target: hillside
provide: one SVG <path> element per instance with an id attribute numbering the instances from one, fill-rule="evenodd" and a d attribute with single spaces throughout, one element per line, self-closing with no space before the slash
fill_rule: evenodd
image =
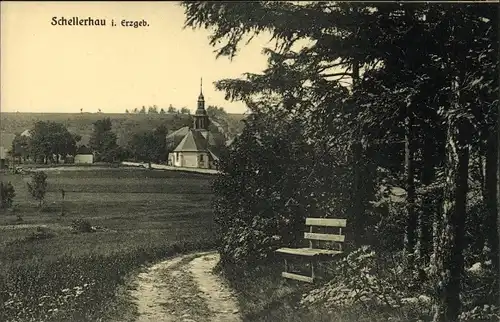
<path id="1" fill-rule="evenodd" d="M 70 132 L 78 134 L 82 136 L 81 144 L 87 144 L 95 121 L 108 117 L 112 120 L 113 131 L 118 135 L 118 144 L 125 145 L 131 135 L 135 133 L 155 128 L 161 125 L 165 125 L 169 132 L 173 131 L 181 127 L 191 124 L 190 116 L 182 114 L 132 114 L 118 113 L 114 114 L 100 113 L 0 113 L 0 145 L 9 148 L 16 133 L 22 133 L 24 130 L 32 128 L 35 122 L 40 121 L 51 121 L 63 123 L 67 127 Z M 242 114 L 228 114 L 227 118 L 228 130 L 227 136 L 232 137 L 243 129 L 242 121 L 246 116 Z"/>

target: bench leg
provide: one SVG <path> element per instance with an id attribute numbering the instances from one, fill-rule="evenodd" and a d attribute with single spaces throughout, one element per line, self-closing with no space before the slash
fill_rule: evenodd
<path id="1" fill-rule="evenodd" d="M 311 260 L 310 265 L 311 263 L 311 276 L 314 280 L 315 276 L 314 261 Z"/>
<path id="2" fill-rule="evenodd" d="M 284 259 L 285 267 L 285 272 L 288 272 L 288 263 L 286 258 Z"/>

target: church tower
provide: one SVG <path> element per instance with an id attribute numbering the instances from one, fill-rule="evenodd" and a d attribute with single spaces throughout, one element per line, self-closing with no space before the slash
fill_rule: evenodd
<path id="1" fill-rule="evenodd" d="M 206 138 L 206 134 L 208 134 L 209 118 L 205 109 L 205 102 L 202 90 L 202 80 L 201 78 L 200 89 L 200 93 L 198 97 L 196 113 L 193 115 L 194 123 L 194 129 L 202 132 L 202 133 Z"/>

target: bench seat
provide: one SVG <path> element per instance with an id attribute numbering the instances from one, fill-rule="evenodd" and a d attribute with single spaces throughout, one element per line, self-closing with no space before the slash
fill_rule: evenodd
<path id="1" fill-rule="evenodd" d="M 309 232 L 304 232 L 304 239 L 309 241 L 309 247 L 301 248 L 292 248 L 286 247 L 280 248 L 275 251 L 277 253 L 289 255 L 302 256 L 306 258 L 310 263 L 311 276 L 301 275 L 290 271 L 288 261 L 286 257 L 284 258 L 285 264 L 285 270 L 282 274 L 282 277 L 310 283 L 314 283 L 315 279 L 315 262 L 321 261 L 323 259 L 332 259 L 336 255 L 342 254 L 342 244 L 345 240 L 345 235 L 342 234 L 342 228 L 346 227 L 347 223 L 347 219 L 327 218 L 314 218 L 308 217 L 306 220 L 305 226 L 309 226 Z M 325 229 L 334 228 L 338 229 L 338 234 L 325 233 Z M 338 250 L 330 249 L 332 243 L 338 247 Z M 322 243 L 324 247 L 325 243 L 330 244 L 328 247 L 320 248 Z M 323 232 L 314 232 L 313 227 L 317 230 L 323 229 Z"/>
<path id="2" fill-rule="evenodd" d="M 312 257 L 319 256 L 331 256 L 339 254 L 343 253 L 341 252 L 343 251 L 329 250 L 325 249 L 303 248 L 281 248 L 276 250 L 276 252 L 284 254 L 288 254 L 295 255 Z"/>

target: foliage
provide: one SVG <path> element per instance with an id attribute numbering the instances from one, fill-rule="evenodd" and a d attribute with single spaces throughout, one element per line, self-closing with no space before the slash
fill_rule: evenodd
<path id="1" fill-rule="evenodd" d="M 37 121 L 31 131 L 31 135 L 28 139 L 28 144 L 29 154 L 36 160 L 45 159 L 45 163 L 55 157 L 55 161 L 58 163 L 60 157 L 65 158 L 68 154 L 73 156 L 76 151 L 76 142 L 81 138 L 70 133 L 62 123 Z M 22 154 L 22 148 L 24 145 L 24 139 L 19 138 L 16 142 L 15 151 Z"/>
<path id="2" fill-rule="evenodd" d="M 81 219 L 77 219 L 73 220 L 71 225 L 73 232 L 78 233 L 84 233 L 93 232 L 94 230 L 92 226 L 89 221 L 85 220 L 80 218 Z"/>
<path id="3" fill-rule="evenodd" d="M 151 106 L 148 109 L 148 114 L 158 114 L 158 107 L 155 105 Z"/>
<path id="4" fill-rule="evenodd" d="M 217 56 L 234 57 L 248 38 L 267 33 L 276 44 L 275 49 L 265 48 L 269 66 L 260 74 L 247 73 L 243 79 L 225 79 L 217 82 L 216 88 L 225 92 L 227 99 L 244 101 L 252 111 L 277 123 L 285 116 L 300 123 L 305 142 L 315 150 L 329 151 L 334 156 L 330 166 L 335 175 L 327 176 L 342 188 L 329 198 L 337 196 L 335 217 L 347 217 L 357 244 L 371 242 L 382 252 L 397 252 L 404 245 L 409 259 L 406 263 L 410 271 L 420 274 L 430 261 L 434 270 L 426 270 L 434 283 L 435 321 L 456 320 L 460 312 L 460 297 L 463 265 L 472 258 L 465 258 L 467 210 L 471 163 L 485 164 L 484 172 L 489 174 L 471 183 L 483 187 L 486 239 L 475 235 L 472 242 L 492 245 L 488 257 L 497 267 L 498 255 L 496 182 L 498 143 L 491 139 L 496 136 L 498 74 L 498 39 L 496 29 L 498 14 L 491 6 L 410 4 L 375 4 L 327 2 L 298 3 L 257 1 L 249 4 L 200 2 L 182 2 L 186 15 L 186 27 L 210 29 L 210 44 L 216 48 Z M 260 211 L 244 205 L 246 198 L 259 205 L 258 192 L 265 179 L 257 178 L 247 171 L 249 161 L 270 153 L 265 147 L 254 145 L 243 134 L 239 139 L 248 147 L 222 157 L 222 163 L 230 163 L 234 174 L 227 176 L 228 185 L 244 184 L 237 198 L 232 200 L 219 190 L 227 204 L 215 206 L 219 213 L 227 213 L 227 222 L 219 220 L 223 233 L 221 254 L 233 257 L 261 258 L 270 251 L 269 235 L 251 227 L 249 219 Z M 405 194 L 400 203 L 392 205 L 375 191 L 393 187 L 403 187 Z M 261 225 L 276 233 L 279 214 L 288 212 L 285 204 L 280 204 Z M 259 133 L 267 131 L 274 133 L 262 141 L 268 146 L 281 135 L 272 124 L 262 124 Z M 264 161 L 270 165 L 281 159 L 282 153 L 273 153 Z M 238 227 L 226 228 L 232 221 L 241 227 L 241 244 L 236 241 Z M 304 158 L 300 168 L 308 167 L 314 158 Z M 296 174 L 291 170 L 281 174 L 285 181 Z M 308 175 L 299 173 L 295 182 L 303 182 Z M 322 204 L 316 200 L 300 200 L 308 205 Z M 320 180 L 325 174 L 318 172 L 310 180 Z M 298 233 L 302 226 L 288 227 Z M 246 178 L 241 180 L 235 172 Z"/>
<path id="5" fill-rule="evenodd" d="M 27 129 L 31 129 L 36 121 L 53 121 L 65 124 L 68 129 L 71 133 L 79 134 L 83 139 L 77 144 L 89 146 L 88 142 L 93 132 L 93 122 L 103 119 L 103 116 L 95 113 L 73 114 L 64 113 L 60 114 L 52 113 L 48 114 L 32 113 L 4 113 L 2 112 L 0 116 L 0 127 L 2 140 L 4 140 L 3 145 L 12 145 L 12 140 L 15 139 L 15 133 L 20 133 Z M 106 113 L 106 117 L 110 118 L 112 125 L 112 130 L 117 136 L 117 144 L 122 147 L 126 147 L 134 134 L 148 131 L 163 126 L 170 130 L 175 130 L 185 126 L 192 126 L 192 122 L 191 115 L 173 113 L 157 114 L 135 114 L 131 110 L 129 114 L 121 113 L 114 114 Z M 231 138 L 242 131 L 243 124 L 240 120 L 246 117 L 244 114 L 227 114 L 227 120 L 230 125 L 228 130 Z M 21 156 L 15 157 L 27 161 L 29 160 L 29 150 L 26 148 L 15 150 L 23 152 Z M 18 138 L 27 141 L 27 137 L 18 135 Z"/>
<path id="6" fill-rule="evenodd" d="M 414 277 L 409 274 L 405 274 L 404 261 L 397 255 L 392 258 L 384 258 L 377 254 L 368 247 L 363 247 L 352 252 L 345 257 L 337 260 L 332 264 L 326 264 L 331 280 L 324 285 L 305 294 L 301 301 L 301 306 L 325 307 L 329 309 L 336 309 L 340 308 L 347 309 L 351 307 L 365 307 L 367 315 L 371 312 L 388 312 L 394 318 L 401 321 L 407 321 L 420 318 L 428 319 L 432 312 L 432 303 L 430 293 L 431 285 L 425 281 L 415 284 Z"/>
<path id="7" fill-rule="evenodd" d="M 116 155 L 117 142 L 116 144 L 117 137 L 116 135 L 112 130 L 112 124 L 110 118 L 105 118 L 94 123 L 94 128 L 90 140 L 89 145 L 96 155 L 96 161 L 113 162 Z"/>
<path id="8" fill-rule="evenodd" d="M 29 193 L 30 193 L 33 198 L 39 202 L 39 207 L 41 207 L 47 191 L 47 175 L 45 172 L 41 171 L 37 171 L 32 175 L 31 182 L 27 183 Z"/>
<path id="9" fill-rule="evenodd" d="M 175 107 L 174 107 L 170 104 L 167 110 L 168 113 L 173 114 L 171 113 L 176 113 L 176 111 L 177 111 Z"/>
<path id="10" fill-rule="evenodd" d="M 0 182 L 0 205 L 1 209 L 11 208 L 13 205 L 13 200 L 15 196 L 16 196 L 14 187 L 10 181 L 6 185 L 2 182 Z"/>
<path id="11" fill-rule="evenodd" d="M 30 242 L 43 240 L 51 238 L 53 238 L 57 235 L 54 232 L 49 229 L 42 227 L 37 227 L 35 231 L 30 234 L 26 239 L 27 242 Z"/>
<path id="12" fill-rule="evenodd" d="M 11 150 L 13 154 L 14 158 L 15 157 L 27 156 L 29 152 L 29 140 L 27 136 L 22 136 L 18 134 L 17 134 L 12 142 L 12 145 Z"/>
<path id="13" fill-rule="evenodd" d="M 250 117 L 241 136 L 237 138 L 218 164 L 221 173 L 214 182 L 214 208 L 221 238 L 219 249 L 223 264 L 230 264 L 238 266 L 256 265 L 265 260 L 277 246 L 298 244 L 305 217 L 315 215 L 320 216 L 336 210 L 341 211 L 341 207 L 335 208 L 332 200 L 341 201 L 338 197 L 332 199 L 334 188 L 331 181 L 337 173 L 327 172 L 330 160 L 325 154 L 314 163 L 314 148 L 306 142 L 299 122 L 293 120 L 273 119 L 264 114 L 255 113 Z M 313 171 L 321 173 L 316 181 L 308 180 Z M 325 193 L 329 186 L 331 193 Z"/>
<path id="14" fill-rule="evenodd" d="M 190 110 L 188 108 L 184 107 L 183 106 L 180 110 L 180 113 L 183 114 L 190 114 Z"/>
<path id="15" fill-rule="evenodd" d="M 161 126 L 153 131 L 149 131 L 141 133 L 134 134 L 129 144 L 128 148 L 132 156 L 137 160 L 149 162 L 161 162 L 166 160 L 166 141 L 167 129 L 165 126 Z"/>
<path id="16" fill-rule="evenodd" d="M 490 260 L 486 259 L 475 263 L 466 269 L 463 282 L 464 286 L 462 297 L 464 307 L 460 316 L 460 321 L 494 321 L 499 319 L 500 315 L 500 307 L 496 303 L 499 297 L 498 288 L 494 285 L 498 283 L 498 271 L 496 271 Z"/>

